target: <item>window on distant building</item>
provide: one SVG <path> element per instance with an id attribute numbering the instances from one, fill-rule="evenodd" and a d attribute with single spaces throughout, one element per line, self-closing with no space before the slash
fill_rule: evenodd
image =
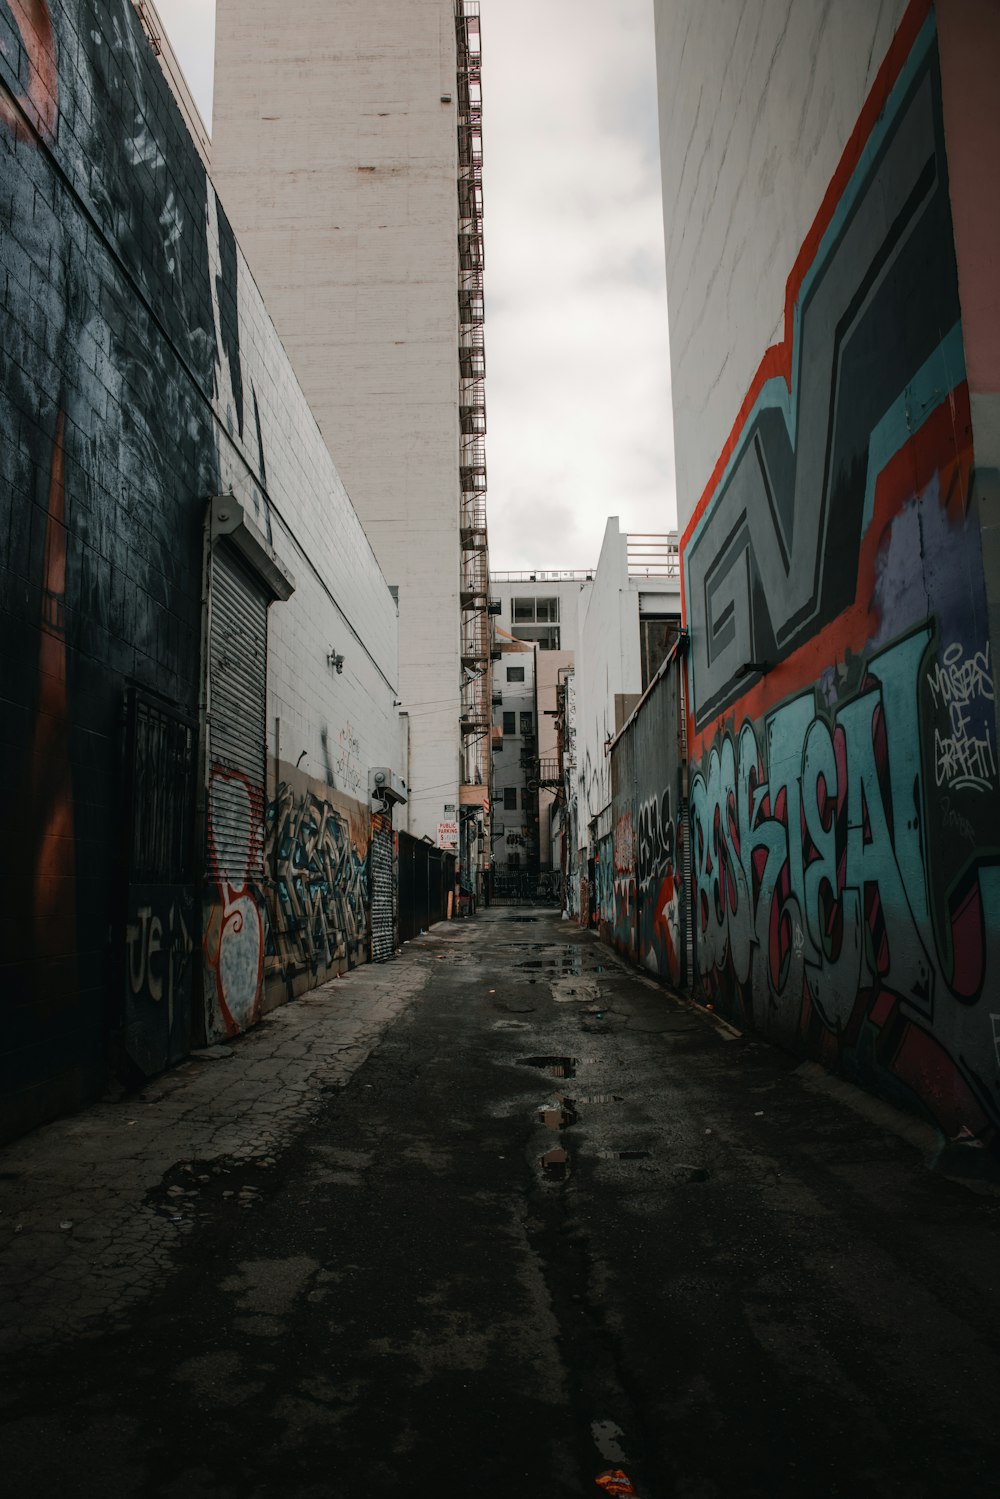
<path id="1" fill-rule="evenodd" d="M 520 856 L 519 852 L 510 852 L 507 856 L 507 864 L 511 867 L 520 867 Z"/>
<path id="2" fill-rule="evenodd" d="M 512 632 L 516 639 L 524 642 L 537 644 L 540 650 L 559 650 L 561 646 L 560 625 L 540 625 L 529 623 L 519 623 L 515 621 L 512 626 Z"/>
<path id="3" fill-rule="evenodd" d="M 530 811 L 533 804 L 532 795 L 525 786 L 521 790 L 521 808 L 526 811 Z"/>
<path id="4" fill-rule="evenodd" d="M 525 668 L 523 667 L 507 667 L 506 672 L 506 679 L 508 683 L 515 682 L 525 682 Z"/>
<path id="5" fill-rule="evenodd" d="M 520 714 L 520 734 L 529 736 L 533 734 L 533 715 L 531 711 L 522 711 Z"/>
<path id="6" fill-rule="evenodd" d="M 514 711 L 503 711 L 503 735 L 513 735 L 516 731 L 516 716 Z"/>
<path id="7" fill-rule="evenodd" d="M 512 599 L 512 620 L 516 623 L 533 624 L 531 623 L 552 624 L 558 623 L 560 618 L 558 597 L 535 598 L 520 597 Z"/>
<path id="8" fill-rule="evenodd" d="M 503 802 L 504 810 L 516 810 L 517 806 L 517 787 L 505 787 L 503 791 Z"/>

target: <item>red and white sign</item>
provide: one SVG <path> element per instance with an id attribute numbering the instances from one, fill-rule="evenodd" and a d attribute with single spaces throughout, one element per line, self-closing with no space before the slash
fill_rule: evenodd
<path id="1" fill-rule="evenodd" d="M 443 821 L 438 824 L 437 844 L 443 848 L 458 848 L 458 821 Z"/>

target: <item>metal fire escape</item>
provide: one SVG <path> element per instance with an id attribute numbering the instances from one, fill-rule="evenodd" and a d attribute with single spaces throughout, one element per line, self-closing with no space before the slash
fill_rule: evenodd
<path id="1" fill-rule="evenodd" d="M 484 787 L 488 799 L 491 774 L 491 637 L 486 509 L 484 291 L 480 10 L 478 0 L 456 0 L 458 139 L 458 188 L 460 488 L 462 687 L 463 783 Z"/>

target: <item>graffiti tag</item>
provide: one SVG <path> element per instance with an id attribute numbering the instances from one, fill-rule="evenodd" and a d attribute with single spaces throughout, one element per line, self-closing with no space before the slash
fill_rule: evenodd
<path id="1" fill-rule="evenodd" d="M 995 785 L 997 770 L 994 746 L 989 728 L 994 692 L 989 662 L 989 646 L 971 656 L 966 656 L 960 643 L 954 642 L 946 650 L 927 677 L 934 704 L 948 709 L 948 730 L 944 733 L 935 728 L 935 762 L 936 784 L 953 789 L 991 790 Z"/>
<path id="2" fill-rule="evenodd" d="M 367 941 L 367 845 L 359 848 L 352 839 L 348 820 L 331 802 L 309 791 L 298 795 L 282 781 L 267 813 L 268 844 L 271 849 L 271 933 L 280 971 L 286 976 L 307 969 L 315 972 L 341 958 L 359 962 Z"/>
<path id="3" fill-rule="evenodd" d="M 788 701 L 766 718 L 763 746 L 752 723 L 720 736 L 694 778 L 691 797 L 700 967 L 705 974 L 728 965 L 741 987 L 751 979 L 755 1005 L 808 990 L 818 1014 L 835 1031 L 848 1024 L 860 989 L 876 983 L 900 996 L 912 1017 L 934 1018 L 936 991 L 949 988 L 949 976 L 932 931 L 931 897 L 920 812 L 924 804 L 916 683 L 931 631 L 925 626 L 870 660 L 866 678 L 855 698 L 841 704 L 831 720 L 818 713 L 812 690 Z M 960 962 L 966 999 L 972 999 L 983 981 L 987 954 L 953 941 L 951 957 Z M 981 875 L 983 907 L 990 905 L 995 881 Z"/>

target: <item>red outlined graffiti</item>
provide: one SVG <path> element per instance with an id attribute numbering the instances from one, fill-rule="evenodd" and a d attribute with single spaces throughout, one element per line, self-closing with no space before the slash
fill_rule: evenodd
<path id="1" fill-rule="evenodd" d="M 207 1030 L 209 1039 L 237 1034 L 253 1025 L 259 1016 L 264 957 L 264 932 L 251 874 L 260 867 L 263 820 L 263 793 L 240 773 L 215 766 L 209 779 L 208 826 L 209 871 L 213 881 L 206 904 L 203 949 L 206 967 Z"/>
<path id="2" fill-rule="evenodd" d="M 968 506 L 974 478 L 973 434 L 962 338 L 932 6 L 915 0 L 905 14 L 786 283 L 784 340 L 766 351 L 683 538 L 685 606 L 693 644 L 689 670 L 693 911 L 700 986 L 720 1008 L 894 1096 L 920 1102 L 951 1135 L 966 1130 L 993 1141 L 1000 1123 L 1000 1066 L 987 999 L 1000 967 L 1000 823 L 996 794 L 997 734 L 978 520 Z M 787 600 L 774 580 L 791 579 Z M 906 188 L 906 203 L 885 206 Z"/>

